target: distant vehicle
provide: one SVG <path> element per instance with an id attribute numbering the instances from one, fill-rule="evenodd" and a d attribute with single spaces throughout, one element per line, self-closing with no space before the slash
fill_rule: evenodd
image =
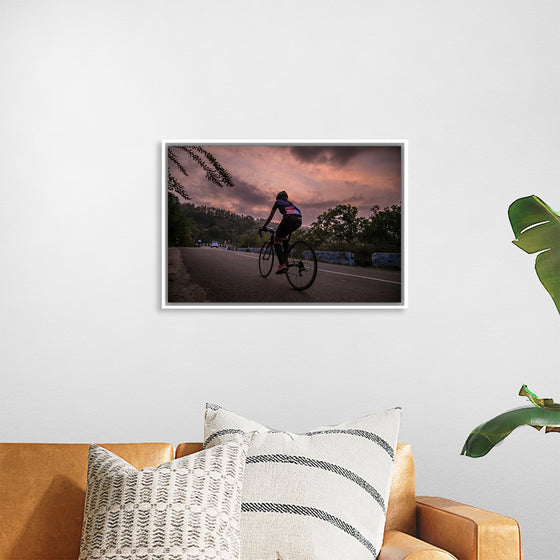
<path id="1" fill-rule="evenodd" d="M 210 245 L 210 247 L 214 247 L 218 248 L 219 247 L 219 243 L 216 241 L 212 241 Z"/>

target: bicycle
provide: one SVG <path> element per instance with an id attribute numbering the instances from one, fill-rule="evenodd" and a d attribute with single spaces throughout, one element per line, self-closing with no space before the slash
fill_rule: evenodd
<path id="1" fill-rule="evenodd" d="M 286 277 L 294 289 L 301 291 L 308 289 L 314 283 L 317 273 L 317 259 L 314 250 L 307 242 L 301 241 L 296 241 L 288 246 L 286 261 L 287 268 L 286 273 Z M 258 232 L 261 237 L 263 230 L 270 234 L 270 239 L 262 245 L 259 255 L 259 270 L 261 275 L 265 278 L 269 276 L 273 267 L 275 254 L 274 245 L 275 230 L 267 228 L 263 228 Z M 291 234 L 287 240 L 290 241 Z"/>

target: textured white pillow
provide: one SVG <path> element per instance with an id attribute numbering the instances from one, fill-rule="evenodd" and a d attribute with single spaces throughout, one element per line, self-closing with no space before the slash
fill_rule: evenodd
<path id="1" fill-rule="evenodd" d="M 99 446 L 92 445 L 89 452 L 86 499 L 79 560 L 109 559 L 114 560 L 239 560 L 239 530 L 241 491 L 247 448 L 247 442 L 234 441 L 154 467 L 138 470 L 118 456 Z"/>
<path id="2" fill-rule="evenodd" d="M 207 405 L 205 419 L 205 448 L 220 444 L 243 433 L 255 432 L 250 443 L 243 487 L 241 523 L 241 556 L 243 560 L 369 560 L 376 559 L 382 544 L 386 512 L 401 413 L 401 408 L 396 408 L 334 426 L 320 427 L 303 435 L 273 430 L 215 405 Z"/>

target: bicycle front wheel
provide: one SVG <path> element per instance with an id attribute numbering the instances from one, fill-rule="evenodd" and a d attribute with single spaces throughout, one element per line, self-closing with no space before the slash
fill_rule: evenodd
<path id="1" fill-rule="evenodd" d="M 315 280 L 317 273 L 317 261 L 315 253 L 311 246 L 305 242 L 297 241 L 290 246 L 288 250 L 287 261 L 287 277 L 290 284 L 297 290 L 304 290 L 309 288 Z"/>
<path id="2" fill-rule="evenodd" d="M 273 267 L 274 257 L 274 250 L 272 242 L 265 242 L 261 248 L 259 255 L 259 269 L 260 273 L 263 277 L 267 277 L 271 272 Z"/>

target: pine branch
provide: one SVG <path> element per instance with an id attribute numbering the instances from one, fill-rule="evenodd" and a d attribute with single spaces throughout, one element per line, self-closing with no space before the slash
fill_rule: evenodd
<path id="1" fill-rule="evenodd" d="M 169 147 L 168 152 L 168 158 L 175 163 L 182 173 L 186 176 L 188 176 L 188 174 L 186 170 L 183 165 L 179 162 L 175 155 L 171 150 Z"/>
<path id="2" fill-rule="evenodd" d="M 203 168 L 206 173 L 206 178 L 213 183 L 222 188 L 225 186 L 233 187 L 234 184 L 230 173 L 223 168 L 212 154 L 200 146 L 179 146 L 184 151 Z M 199 156 L 195 152 L 201 153 L 212 164 L 212 168 Z"/>
<path id="3" fill-rule="evenodd" d="M 189 196 L 184 188 L 184 187 L 175 179 L 168 168 L 168 191 L 176 192 L 177 193 L 187 200 L 190 200 L 190 196 Z"/>
<path id="4" fill-rule="evenodd" d="M 221 166 L 215 157 L 209 152 L 200 146 L 170 146 L 168 149 L 168 190 L 179 194 L 187 200 L 190 200 L 185 188 L 171 170 L 171 163 L 173 163 L 183 176 L 188 177 L 189 175 L 185 167 L 179 160 L 177 154 L 172 150 L 177 149 L 183 151 L 203 169 L 207 180 L 221 188 L 225 186 L 233 187 L 234 185 L 231 174 Z"/>

